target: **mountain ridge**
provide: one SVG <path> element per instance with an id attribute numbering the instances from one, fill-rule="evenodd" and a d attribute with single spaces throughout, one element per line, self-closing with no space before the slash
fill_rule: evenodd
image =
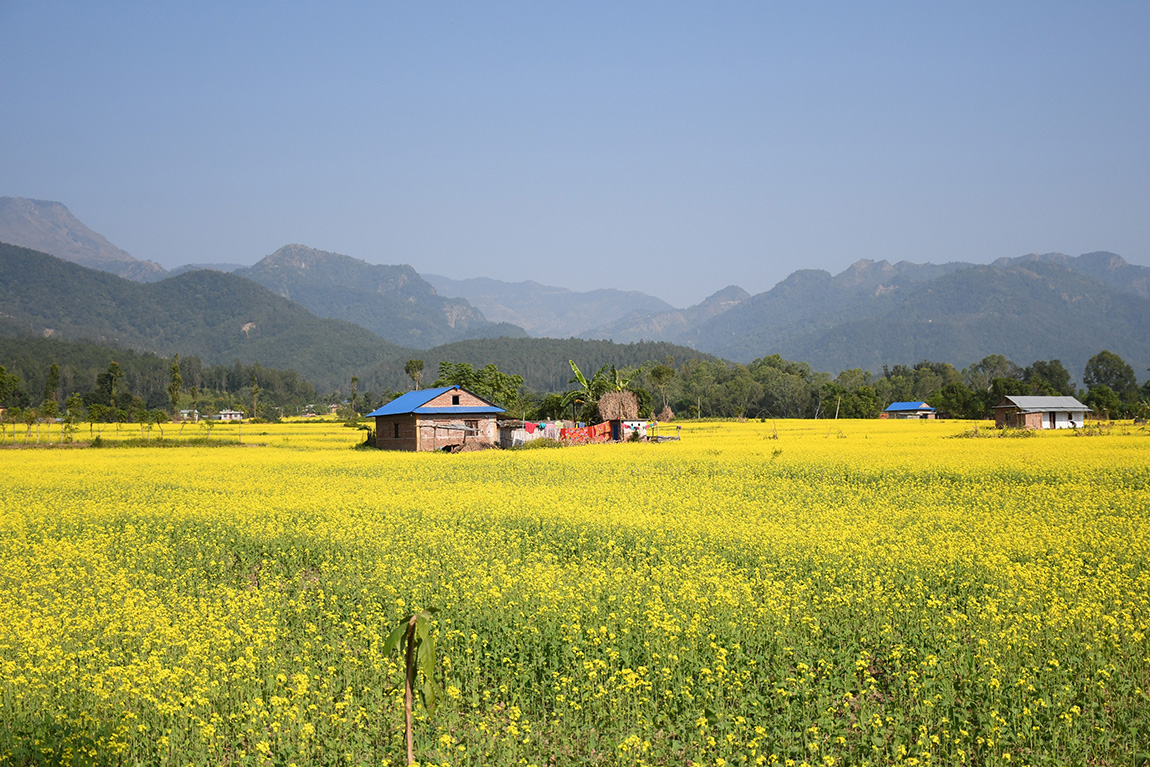
<path id="1" fill-rule="evenodd" d="M 167 271 L 155 262 L 137 259 L 111 243 L 103 236 L 91 230 L 71 213 L 66 206 L 58 202 L 15 197 L 0 197 L 0 241 L 53 255 L 61 259 L 137 281 L 154 281 L 167 277 Z"/>
<path id="2" fill-rule="evenodd" d="M 353 257 L 289 243 L 254 265 L 234 272 L 304 306 L 318 316 L 352 322 L 393 343 L 415 348 L 426 348 L 478 335 L 524 335 L 524 330 L 509 325 L 490 322 L 465 300 L 443 297 L 409 265 L 375 265 Z"/>

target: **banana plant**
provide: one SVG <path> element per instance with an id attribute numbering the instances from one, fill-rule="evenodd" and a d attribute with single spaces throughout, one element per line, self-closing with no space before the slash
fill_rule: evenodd
<path id="1" fill-rule="evenodd" d="M 389 655 L 398 648 L 403 653 L 405 660 L 405 716 L 407 756 L 409 765 L 414 764 L 413 722 L 413 691 L 418 671 L 422 673 L 422 684 L 419 689 L 421 702 L 429 715 L 434 715 L 438 700 L 442 695 L 434 678 L 436 662 L 435 640 L 430 630 L 431 621 L 438 608 L 431 607 L 426 610 L 413 613 L 403 618 L 387 637 L 384 647 L 384 654 Z"/>

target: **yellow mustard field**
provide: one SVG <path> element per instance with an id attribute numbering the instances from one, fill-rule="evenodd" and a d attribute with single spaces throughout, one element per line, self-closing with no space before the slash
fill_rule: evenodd
<path id="1" fill-rule="evenodd" d="M 434 717 L 416 709 L 416 754 L 424 764 L 876 765 L 897 764 L 1146 764 L 1150 754 L 1150 433 L 1132 425 L 1082 437 L 1066 431 L 1025 438 L 952 438 L 970 425 L 940 422 L 783 421 L 685 424 L 680 442 L 442 455 L 352 449 L 364 434 L 332 423 L 242 427 L 243 447 L 0 449 L 0 764 L 375 765 L 404 763 L 402 668 L 381 650 L 388 632 L 411 610 L 436 606 L 438 676 L 446 695 Z M 210 439 L 237 436 L 221 426 Z"/>

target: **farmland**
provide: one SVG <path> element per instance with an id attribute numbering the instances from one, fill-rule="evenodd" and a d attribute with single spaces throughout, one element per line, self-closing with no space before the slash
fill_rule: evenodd
<path id="1" fill-rule="evenodd" d="M 429 764 L 1141 764 L 1150 754 L 1150 433 L 1133 425 L 1088 437 L 1062 431 L 1023 439 L 952 439 L 970 425 L 940 422 L 784 421 L 687 424 L 681 442 L 445 455 L 352 450 L 364 433 L 327 423 L 242 427 L 243 447 L 0 450 L 0 763 L 143 764 L 398 764 L 403 762 L 402 669 L 381 648 L 390 629 L 410 610 L 436 606 L 439 676 L 446 695 L 434 717 L 417 708 L 416 751 Z M 221 425 L 211 440 L 237 436 Z"/>

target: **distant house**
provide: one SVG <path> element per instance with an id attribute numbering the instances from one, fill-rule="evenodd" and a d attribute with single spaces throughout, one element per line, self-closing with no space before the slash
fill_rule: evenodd
<path id="1" fill-rule="evenodd" d="M 198 410 L 192 409 L 179 410 L 179 415 L 181 420 L 189 421 L 199 421 L 200 417 Z"/>
<path id="2" fill-rule="evenodd" d="M 458 386 L 410 391 L 366 416 L 375 419 L 376 445 L 379 449 L 417 451 L 453 450 L 496 446 L 496 416 L 506 410 Z"/>
<path id="3" fill-rule="evenodd" d="M 228 409 L 226 409 L 219 412 L 215 417 L 216 420 L 225 421 L 241 421 L 244 416 L 244 412 Z"/>
<path id="4" fill-rule="evenodd" d="M 879 417 L 893 419 L 936 419 L 936 410 L 923 401 L 914 402 L 895 402 L 885 409 Z"/>
<path id="5" fill-rule="evenodd" d="M 1009 427 L 1033 429 L 1051 429 L 1076 428 L 1084 424 L 1088 412 L 1092 412 L 1087 406 L 1070 396 L 1030 396 L 1008 395 L 995 408 L 995 425 L 1000 428 Z"/>

